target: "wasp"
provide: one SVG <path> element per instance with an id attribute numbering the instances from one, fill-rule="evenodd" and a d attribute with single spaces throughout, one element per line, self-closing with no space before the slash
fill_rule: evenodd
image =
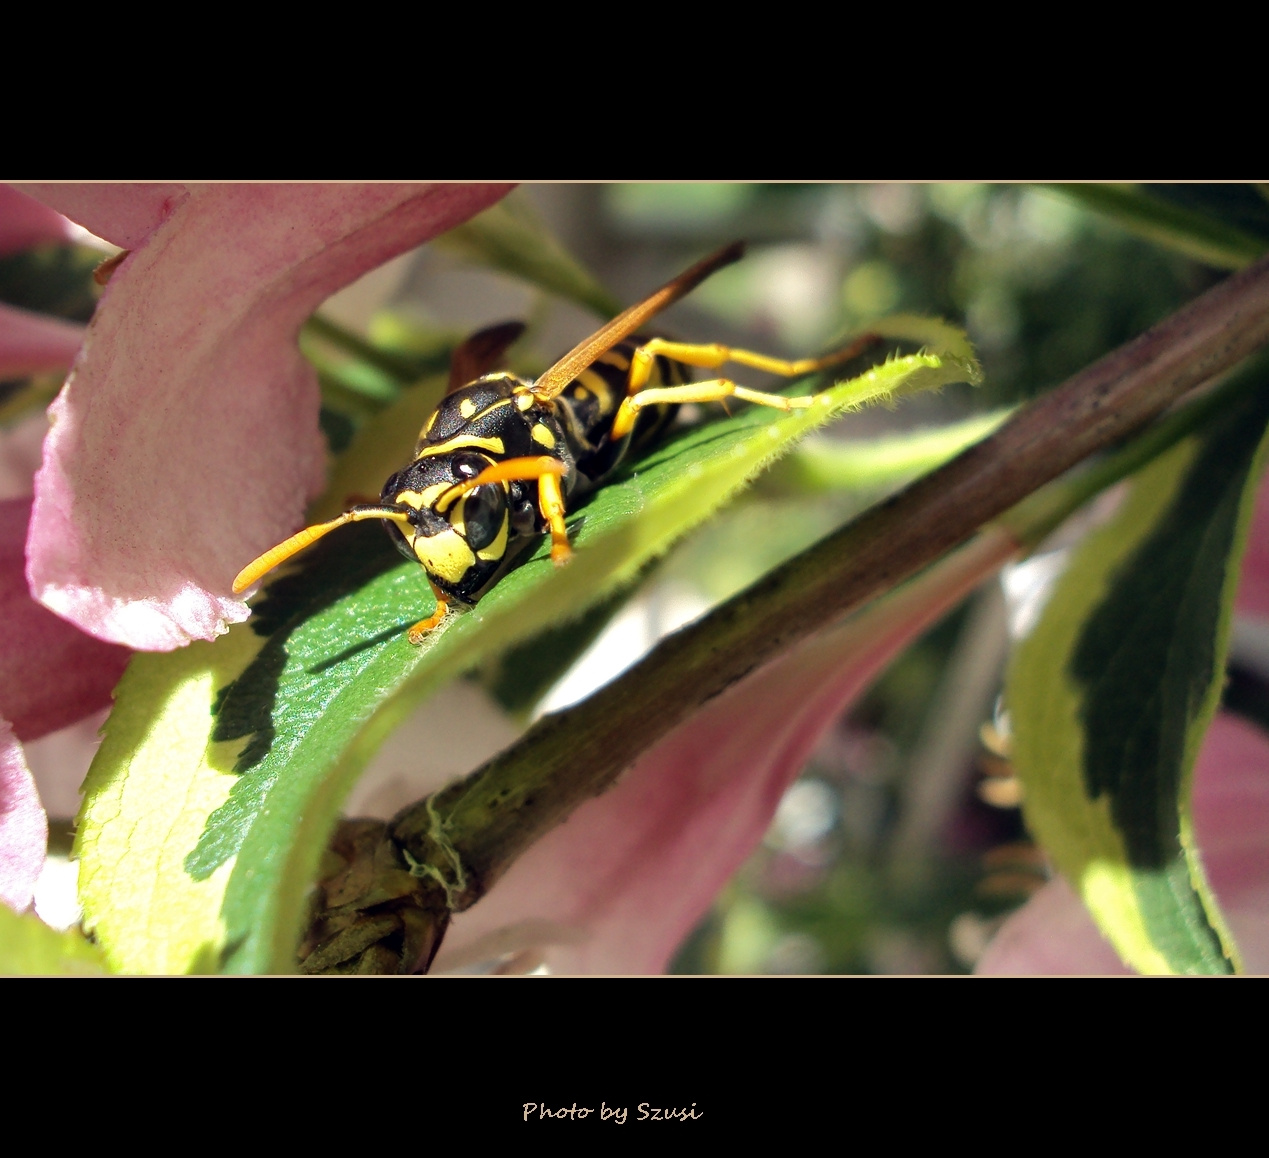
<path id="1" fill-rule="evenodd" d="M 789 361 L 718 344 L 692 344 L 635 336 L 640 328 L 719 269 L 742 258 L 744 243 L 736 241 L 699 262 L 589 336 L 533 382 L 493 368 L 524 326 L 507 322 L 477 333 L 454 351 L 448 392 L 421 431 L 412 462 L 386 480 L 378 504 L 357 505 L 335 519 L 304 528 L 245 567 L 234 580 L 233 591 L 240 595 L 267 573 L 320 538 L 351 522 L 381 519 L 404 556 L 422 565 L 437 600 L 435 612 L 409 629 L 408 640 L 417 645 L 442 622 L 452 604 L 472 606 L 497 583 L 523 553 L 549 532 L 552 562 L 563 564 L 572 554 L 564 517 L 574 502 L 604 482 L 624 459 L 653 442 L 667 429 L 679 405 L 739 399 L 786 411 L 812 406 L 814 396 L 792 397 L 748 389 L 724 377 L 692 382 L 690 368 L 717 369 L 730 362 L 790 378 L 850 361 L 879 339 L 870 334 L 827 357 Z"/>

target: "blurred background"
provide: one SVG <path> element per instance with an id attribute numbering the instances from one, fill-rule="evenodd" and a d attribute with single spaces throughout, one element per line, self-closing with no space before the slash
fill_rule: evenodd
<path id="1" fill-rule="evenodd" d="M 396 389 L 338 339 L 341 329 L 439 372 L 452 345 L 480 326 L 517 317 L 531 324 L 512 361 L 524 374 L 539 371 L 598 326 L 603 311 L 636 301 L 712 249 L 740 237 L 749 243 L 747 260 L 721 271 L 657 321 L 659 331 L 684 340 L 727 343 L 791 358 L 822 352 L 884 315 L 916 312 L 965 327 L 986 370 L 982 387 L 959 386 L 847 417 L 819 441 L 834 468 L 818 472 L 815 444 L 787 462 L 672 551 L 637 593 L 619 607 L 589 651 L 544 696 L 518 697 L 498 673 L 476 673 L 426 708 L 451 718 L 452 749 L 439 749 L 436 729 L 407 724 L 387 745 L 348 805 L 349 815 L 386 815 L 506 746 L 535 715 L 574 702 L 633 662 L 660 638 L 841 524 L 923 466 L 851 474 L 842 453 L 852 441 L 882 449 L 895 434 L 959 424 L 968 432 L 1073 373 L 1157 321 L 1223 275 L 1223 270 L 1135 235 L 1087 206 L 1091 198 L 1056 189 L 972 184 L 886 185 L 682 184 L 526 185 L 500 209 L 530 229 L 538 221 L 594 278 L 590 308 L 526 284 L 466 235 L 449 237 L 388 264 L 331 300 L 320 312 L 336 329 L 309 332 L 304 345 L 321 373 L 328 405 L 322 419 L 333 451 L 342 450 Z M 685 973 L 944 973 L 969 971 L 1002 920 L 1045 881 L 1045 867 L 1021 825 L 998 694 L 1012 634 L 1024 629 L 1040 585 L 1060 566 L 1060 542 L 973 597 L 905 653 L 839 723 L 786 795 L 764 843 L 735 877 L 679 954 L 673 970 Z M 83 319 L 93 308 L 82 274 L 99 256 L 74 260 L 37 252 L 0 263 L 0 300 Z M 1250 186 L 1226 186 L 1224 200 L 1249 231 L 1269 238 L 1269 203 Z M 1195 199 L 1193 187 L 1152 188 L 1159 203 L 1185 207 Z M 744 373 L 744 384 L 764 387 L 762 375 Z"/>

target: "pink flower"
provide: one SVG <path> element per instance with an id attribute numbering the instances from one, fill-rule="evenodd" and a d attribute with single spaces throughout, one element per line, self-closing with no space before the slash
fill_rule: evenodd
<path id="1" fill-rule="evenodd" d="M 0 303 L 0 380 L 10 380 L 43 373 L 64 372 L 78 351 L 84 335 L 83 326 Z M 43 243 L 64 243 L 72 239 L 74 228 L 68 220 L 46 206 L 8 186 L 0 186 L 0 256 L 7 256 Z"/>
<path id="2" fill-rule="evenodd" d="M 28 742 L 65 727 L 110 705 L 112 692 L 131 654 L 129 649 L 93 638 L 31 599 L 26 580 L 24 550 L 30 511 L 30 499 L 15 499 L 0 503 L 0 619 L 5 625 L 4 647 L 0 649 L 0 714 L 10 723 L 17 738 Z"/>
<path id="3" fill-rule="evenodd" d="M 66 369 L 79 349 L 85 327 L 59 319 L 43 316 L 0 303 L 0 379 L 14 379 Z"/>
<path id="4" fill-rule="evenodd" d="M 36 483 L 28 550 L 28 575 L 34 595 L 48 607 L 95 636 L 141 649 L 167 650 L 197 639 L 211 639 L 249 612 L 229 586 L 241 563 L 292 532 L 324 483 L 325 451 L 317 420 L 319 402 L 315 373 L 298 352 L 299 327 L 324 299 L 368 270 L 462 221 L 505 194 L 506 185 L 272 185 L 32 186 L 27 191 L 105 239 L 131 250 L 106 288 L 71 376 L 51 411 L 54 421 Z"/>
<path id="5" fill-rule="evenodd" d="M 8 724 L 0 719 L 0 901 L 20 912 L 29 907 L 44 859 L 47 841 L 47 822 L 33 779 L 26 764 L 22 748 Z"/>
<path id="6" fill-rule="evenodd" d="M 15 497 L 0 499 L 0 614 L 5 625 L 4 647 L 0 651 L 0 712 L 18 740 L 29 741 L 66 726 L 107 706 L 130 652 L 90 637 L 37 603 L 30 595 L 25 574 L 25 549 L 31 505 L 32 479 L 14 462 L 10 481 Z M 0 307 L 0 378 L 65 372 L 79 351 L 86 327 L 8 307 Z M 43 242 L 65 243 L 75 232 L 69 220 L 10 187 L 0 186 L 0 254 Z M 10 455 L 21 459 L 23 432 L 8 440 Z"/>
<path id="7" fill-rule="evenodd" d="M 21 497 L 0 500 L 0 620 L 5 626 L 4 648 L 0 650 L 0 901 L 20 911 L 29 907 L 45 855 L 48 827 L 35 782 L 28 768 L 21 741 L 36 739 L 105 705 L 127 658 L 126 650 L 91 639 L 32 600 L 26 584 L 24 550 L 30 506 L 30 475 L 18 464 L 9 463 L 9 488 Z M 84 327 L 0 304 L 0 379 L 65 371 L 80 348 Z M 69 222 L 40 203 L 0 185 L 0 254 L 7 255 L 42 242 L 66 242 L 74 231 Z M 6 439 L 10 451 L 24 437 Z"/>
<path id="8" fill-rule="evenodd" d="M 9 186 L 0 185 L 0 256 L 7 256 L 44 243 L 70 242 L 75 236 L 75 228 L 64 216 L 29 196 Z"/>
<path id="9" fill-rule="evenodd" d="M 0 185 L 0 254 L 76 236 L 68 217 L 130 252 L 109 284 L 88 328 L 0 305 L 0 379 L 75 368 L 49 413 L 53 421 L 31 500 L 19 497 L 0 502 L 0 594 L 5 630 L 0 676 L 0 900 L 20 910 L 28 906 L 47 842 L 44 815 L 20 745 L 106 707 L 132 648 L 167 649 L 214 636 L 249 613 L 229 587 L 240 564 L 296 527 L 308 500 L 321 488 L 324 470 L 315 376 L 295 344 L 301 324 L 325 298 L 366 271 L 469 217 L 506 193 L 507 186 L 417 185 L 46 185 L 20 192 Z"/>

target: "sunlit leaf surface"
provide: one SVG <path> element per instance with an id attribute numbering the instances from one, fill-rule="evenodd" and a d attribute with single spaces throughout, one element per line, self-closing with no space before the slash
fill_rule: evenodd
<path id="1" fill-rule="evenodd" d="M 1238 956 L 1204 878 L 1193 834 L 1190 798 L 1194 760 L 1217 701 L 1223 675 L 1233 594 L 1261 464 L 1269 395 L 1261 388 L 1138 474 L 1120 512 L 1080 548 L 1035 630 L 1018 651 L 1006 688 L 1015 732 L 1015 755 L 1028 825 L 1078 891 L 1103 930 L 1127 962 L 1141 972 L 1218 973 L 1235 969 Z"/>
<path id="2" fill-rule="evenodd" d="M 58 931 L 44 924 L 32 913 L 18 914 L 0 903 L 0 975 L 19 976 L 28 975 L 99 975 L 106 972 L 104 956 L 99 948 L 89 942 L 78 930 Z"/>

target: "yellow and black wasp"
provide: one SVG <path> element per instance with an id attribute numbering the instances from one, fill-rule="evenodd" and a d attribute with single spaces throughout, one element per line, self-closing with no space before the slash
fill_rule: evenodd
<path id="1" fill-rule="evenodd" d="M 722 377 L 692 383 L 689 366 L 716 370 L 728 361 L 793 378 L 851 360 L 878 339 L 868 336 L 824 358 L 789 361 L 716 344 L 698 345 L 634 336 L 645 323 L 699 285 L 706 277 L 743 256 L 744 244 L 738 241 L 705 258 L 590 336 L 533 382 L 502 371 L 489 372 L 524 328 L 515 322 L 476 333 L 454 353 L 448 393 L 423 427 L 412 462 L 385 482 L 378 504 L 358 505 L 332 520 L 305 528 L 257 558 L 236 576 L 233 591 L 242 593 L 273 568 L 338 527 L 360 520 L 383 519 L 402 554 L 423 566 L 438 601 L 434 613 L 410 629 L 408 639 L 416 645 L 443 620 L 450 603 L 472 605 L 482 597 L 530 547 L 549 531 L 552 561 L 563 564 L 571 553 L 564 515 L 574 501 L 601 484 L 633 449 L 647 446 L 667 428 L 679 404 L 740 399 L 783 410 L 809 407 L 815 399 L 753 391 Z"/>

